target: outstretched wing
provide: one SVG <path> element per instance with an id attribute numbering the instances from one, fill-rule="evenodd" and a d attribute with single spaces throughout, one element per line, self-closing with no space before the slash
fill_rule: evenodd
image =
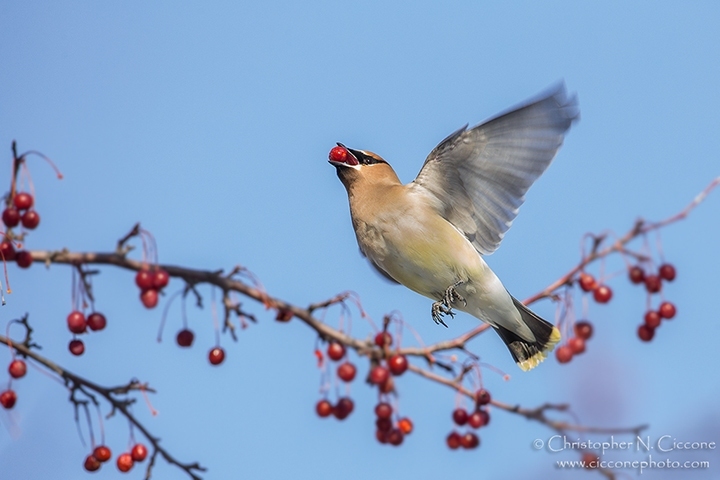
<path id="1" fill-rule="evenodd" d="M 564 135 L 579 115 L 578 102 L 575 96 L 568 98 L 564 84 L 561 84 L 524 105 L 502 114 L 468 130 L 467 125 L 446 138 L 430 153 L 416 179 L 408 186 L 433 196 L 442 216 L 467 236 L 480 254 L 489 254 L 495 251 L 516 216 L 528 189 L 549 165 L 563 142 Z"/>

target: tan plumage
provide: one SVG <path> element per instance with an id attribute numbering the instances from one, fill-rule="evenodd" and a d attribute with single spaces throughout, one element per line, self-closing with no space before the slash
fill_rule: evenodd
<path id="1" fill-rule="evenodd" d="M 330 158 L 348 194 L 353 225 L 361 251 L 382 275 L 436 301 L 432 311 L 436 323 L 454 307 L 491 324 L 507 345 L 519 366 L 525 371 L 535 367 L 560 339 L 559 331 L 526 308 L 508 293 L 481 256 L 494 252 L 516 215 L 528 188 L 547 167 L 561 145 L 564 134 L 578 115 L 576 99 L 566 99 L 564 85 L 538 99 L 468 130 L 464 127 L 445 139 L 430 154 L 414 182 L 403 185 L 389 164 L 372 152 L 348 149 L 340 144 L 346 155 L 345 160 Z"/>

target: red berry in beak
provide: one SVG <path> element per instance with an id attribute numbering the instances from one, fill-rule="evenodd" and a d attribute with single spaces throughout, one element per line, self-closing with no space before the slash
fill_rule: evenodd
<path id="1" fill-rule="evenodd" d="M 345 163 L 348 155 L 348 151 L 345 148 L 338 146 L 332 148 L 329 154 L 329 160 L 339 162 Z"/>

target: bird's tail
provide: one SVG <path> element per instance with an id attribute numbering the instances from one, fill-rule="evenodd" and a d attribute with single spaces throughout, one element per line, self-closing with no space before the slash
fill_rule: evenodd
<path id="1" fill-rule="evenodd" d="M 494 326 L 497 332 L 509 349 L 511 354 L 518 365 L 523 371 L 527 371 L 535 367 L 544 360 L 547 354 L 552 351 L 561 338 L 560 332 L 557 328 L 534 313 L 523 304 L 512 296 L 513 303 L 520 313 L 523 321 L 529 328 L 535 336 L 535 342 L 528 342 L 510 330 L 498 325 Z"/>

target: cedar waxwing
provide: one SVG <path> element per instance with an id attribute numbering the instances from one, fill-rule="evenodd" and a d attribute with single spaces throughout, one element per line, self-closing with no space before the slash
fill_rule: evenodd
<path id="1" fill-rule="evenodd" d="M 431 311 L 434 321 L 444 324 L 443 315 L 454 316 L 453 307 L 468 313 L 493 326 L 522 370 L 526 371 L 537 366 L 560 339 L 560 331 L 512 297 L 482 257 L 495 251 L 516 215 L 528 189 L 549 165 L 563 142 L 564 135 L 579 114 L 576 96 L 568 97 L 563 83 L 535 99 L 470 129 L 465 126 L 444 139 L 428 156 L 416 179 L 404 186 L 388 163 L 373 152 L 350 149 L 339 143 L 330 153 L 330 160 L 348 193 L 352 222 L 361 252 L 383 276 L 435 301 Z"/>

